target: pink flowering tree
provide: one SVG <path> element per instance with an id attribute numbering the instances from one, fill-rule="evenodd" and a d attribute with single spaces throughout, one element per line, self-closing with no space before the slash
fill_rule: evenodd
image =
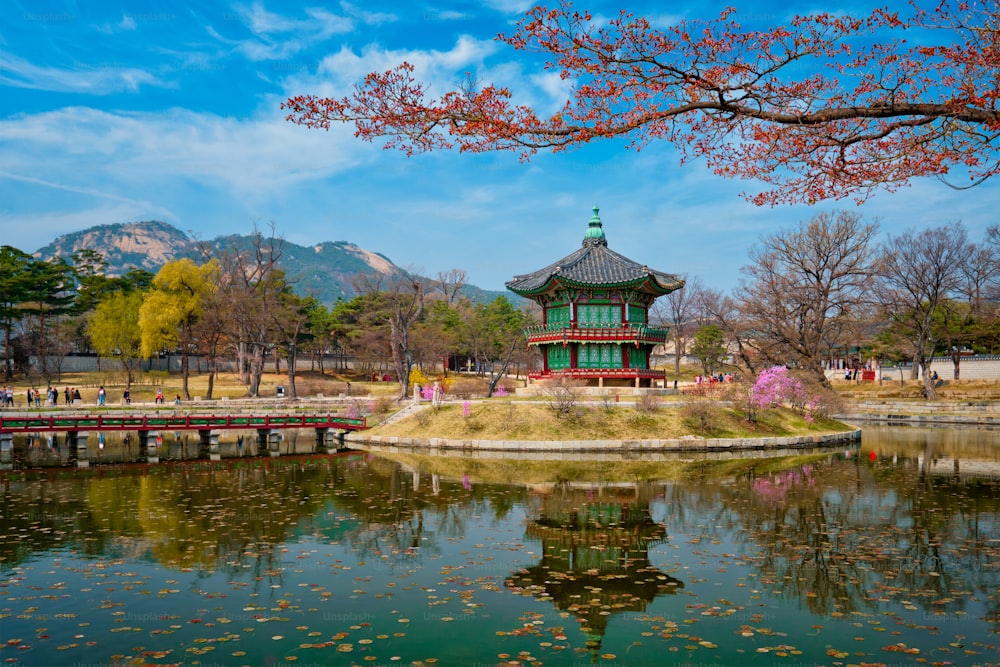
<path id="1" fill-rule="evenodd" d="M 803 410 L 808 420 L 812 420 L 814 411 L 818 403 L 818 396 L 808 390 L 798 378 L 793 377 L 785 366 L 775 366 L 764 370 L 759 374 L 753 386 L 751 402 L 755 408 L 767 409 L 785 405 L 799 410 Z"/>

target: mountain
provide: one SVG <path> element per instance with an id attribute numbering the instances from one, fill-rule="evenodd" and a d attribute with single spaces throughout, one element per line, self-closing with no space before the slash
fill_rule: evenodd
<path id="1" fill-rule="evenodd" d="M 200 258 L 201 248 L 206 247 L 215 253 L 228 248 L 251 250 L 254 237 L 247 235 L 223 236 L 199 243 L 182 231 L 161 220 L 100 225 L 61 236 L 33 254 L 37 258 L 67 257 L 83 249 L 91 249 L 103 255 L 108 264 L 108 275 L 121 275 L 134 267 L 156 273 L 163 264 L 182 257 Z M 345 241 L 323 242 L 313 246 L 304 246 L 282 241 L 280 265 L 299 294 L 314 296 L 328 306 L 340 298 L 349 299 L 356 295 L 355 283 L 360 274 L 388 274 L 402 270 L 385 256 Z M 475 302 L 491 300 L 504 292 L 486 291 L 468 284 L 461 292 Z"/>
<path id="2" fill-rule="evenodd" d="M 34 257 L 46 259 L 61 257 L 65 258 L 82 249 L 92 249 L 101 253 L 108 263 L 108 274 L 113 275 L 122 275 L 130 268 L 141 268 L 154 273 L 164 264 L 180 257 L 193 256 L 196 251 L 196 244 L 188 235 L 165 222 L 155 221 L 96 225 L 85 230 L 64 235 L 34 253 Z"/>

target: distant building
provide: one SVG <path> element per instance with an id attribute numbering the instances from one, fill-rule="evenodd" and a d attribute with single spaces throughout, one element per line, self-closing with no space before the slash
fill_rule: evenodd
<path id="1" fill-rule="evenodd" d="M 542 325 L 525 330 L 528 344 L 540 348 L 543 370 L 529 374 L 531 380 L 551 379 L 562 377 L 584 380 L 590 386 L 651 387 L 665 378 L 665 372 L 652 369 L 650 359 L 654 347 L 666 342 L 669 329 L 648 327 L 649 310 L 656 298 L 683 287 L 685 282 L 674 275 L 654 270 L 639 264 L 609 249 L 596 205 L 580 249 L 546 267 L 525 275 L 516 276 L 506 284 L 508 290 L 537 302 L 543 308 Z"/>

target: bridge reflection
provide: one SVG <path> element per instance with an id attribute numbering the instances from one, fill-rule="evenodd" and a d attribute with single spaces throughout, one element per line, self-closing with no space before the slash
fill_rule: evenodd
<path id="1" fill-rule="evenodd" d="M 315 432 L 315 445 L 311 451 L 328 453 L 346 449 L 343 436 L 347 431 L 367 429 L 366 419 L 325 414 L 277 414 L 250 415 L 166 414 L 157 413 L 148 415 L 82 415 L 0 416 L 0 470 L 13 468 L 18 465 L 74 465 L 87 468 L 93 460 L 100 461 L 111 434 L 120 446 L 120 460 L 135 460 L 152 463 L 158 463 L 165 444 L 164 433 L 168 434 L 166 444 L 169 449 L 169 433 L 175 433 L 174 441 L 179 443 L 183 432 L 197 431 L 198 436 L 195 458 L 218 460 L 222 457 L 221 431 L 250 430 L 256 435 L 249 438 L 239 434 L 236 443 L 238 455 L 280 455 L 284 430 L 309 428 Z M 96 460 L 88 445 L 93 443 L 91 432 L 97 432 Z M 188 458 L 186 451 L 189 438 L 185 437 L 180 458 Z M 15 435 L 23 436 L 23 449 L 18 450 Z M 131 458 L 133 441 L 135 445 L 135 459 Z"/>

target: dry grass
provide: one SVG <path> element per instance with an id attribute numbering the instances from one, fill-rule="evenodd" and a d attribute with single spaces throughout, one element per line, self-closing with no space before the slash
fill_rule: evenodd
<path id="1" fill-rule="evenodd" d="M 680 410 L 668 408 L 643 412 L 632 406 L 608 406 L 597 403 L 583 403 L 571 418 L 560 418 L 547 405 L 503 400 L 468 403 L 468 416 L 464 405 L 454 404 L 425 409 L 420 417 L 410 417 L 371 430 L 372 435 L 423 438 L 431 437 L 457 439 L 508 440 L 621 440 L 671 438 L 689 435 L 707 437 L 759 437 L 844 431 L 849 427 L 834 421 L 821 419 L 811 424 L 791 410 L 766 411 L 754 424 L 747 423 L 737 411 L 721 407 L 711 432 L 701 432 L 686 421 Z"/>

